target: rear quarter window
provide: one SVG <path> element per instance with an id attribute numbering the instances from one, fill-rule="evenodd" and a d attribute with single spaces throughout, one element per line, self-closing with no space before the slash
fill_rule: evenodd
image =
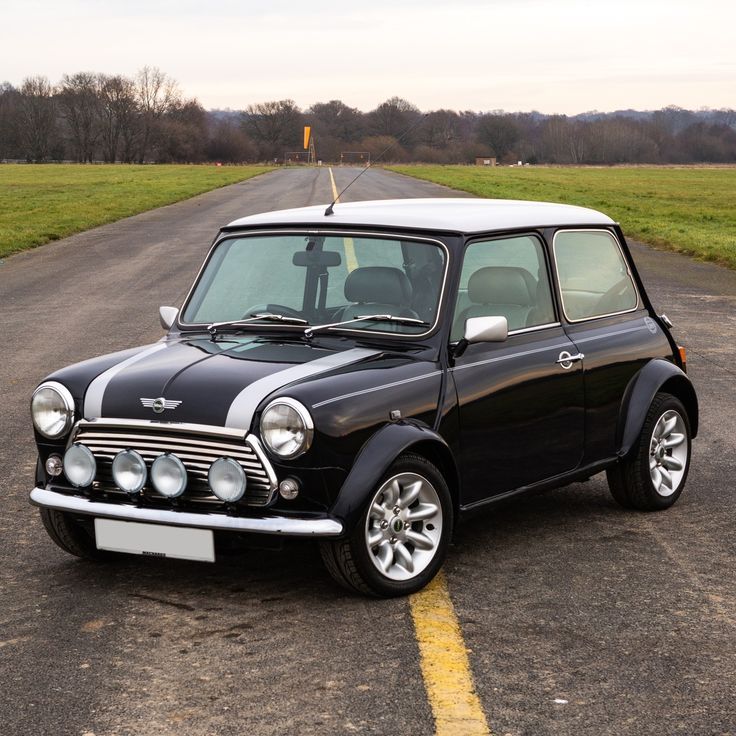
<path id="1" fill-rule="evenodd" d="M 560 289 L 565 315 L 569 321 L 578 321 L 633 311 L 638 305 L 638 295 L 619 244 L 613 234 L 607 231 L 559 231 L 554 237 L 554 252 Z"/>

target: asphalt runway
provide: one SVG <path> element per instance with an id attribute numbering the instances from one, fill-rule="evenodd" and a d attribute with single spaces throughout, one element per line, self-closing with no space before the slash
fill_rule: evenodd
<path id="1" fill-rule="evenodd" d="M 233 550 L 214 565 L 127 557 L 105 567 L 67 557 L 48 538 L 26 496 L 33 485 L 35 457 L 27 406 L 32 390 L 45 374 L 68 363 L 159 339 L 158 305 L 179 304 L 219 226 L 247 213 L 330 201 L 332 189 L 327 168 L 282 170 L 62 240 L 6 260 L 0 267 L 2 436 L 0 468 L 0 731 L 1 736 L 127 735 L 432 734 L 434 729 L 407 600 L 377 601 L 351 596 L 332 583 L 311 542 L 294 542 L 282 551 Z M 480 515 L 459 528 L 445 568 L 448 587 L 460 622 L 480 703 L 493 733 L 532 736 L 549 734 L 720 735 L 736 733 L 736 544 L 733 528 L 736 517 L 736 400 L 735 395 L 736 273 L 634 244 L 633 251 L 654 303 L 674 321 L 676 338 L 688 346 L 690 371 L 700 395 L 702 418 L 687 489 L 675 508 L 660 514 L 627 513 L 611 500 L 603 476 Z M 344 200 L 448 195 L 449 189 L 371 169 L 349 191 Z M 340 189 L 358 170 L 333 169 Z"/>

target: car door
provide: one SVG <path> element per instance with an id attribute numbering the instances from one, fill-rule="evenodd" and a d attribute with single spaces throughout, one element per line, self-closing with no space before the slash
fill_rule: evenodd
<path id="1" fill-rule="evenodd" d="M 563 229 L 556 232 L 553 239 L 554 264 L 566 332 L 576 345 L 576 350 L 584 354 L 586 407 L 586 465 L 613 457 L 616 453 L 619 414 L 627 387 L 638 371 L 653 357 L 665 357 L 672 352 L 667 338 L 651 317 L 638 292 L 622 247 L 615 233 L 605 229 Z"/>
<path id="2" fill-rule="evenodd" d="M 450 340 L 455 346 L 464 335 L 465 321 L 472 316 L 506 316 L 509 328 L 508 338 L 502 342 L 470 344 L 450 368 L 458 403 L 463 505 L 472 505 L 494 495 L 506 493 L 573 470 L 581 462 L 584 446 L 584 397 L 581 360 L 577 359 L 577 350 L 559 322 L 553 300 L 545 246 L 536 234 L 481 239 L 466 245 Z"/>

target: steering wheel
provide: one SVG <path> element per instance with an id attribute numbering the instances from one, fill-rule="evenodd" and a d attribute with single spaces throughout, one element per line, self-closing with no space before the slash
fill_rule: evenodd
<path id="1" fill-rule="evenodd" d="M 603 311 L 610 311 L 618 307 L 617 301 L 625 292 L 630 284 L 630 280 L 627 274 L 606 291 L 599 299 L 596 304 L 596 310 Z"/>
<path id="2" fill-rule="evenodd" d="M 276 304 L 259 304 L 248 308 L 242 318 L 245 319 L 255 314 L 263 313 L 267 312 L 303 319 L 302 313 L 295 309 L 284 305 Z"/>

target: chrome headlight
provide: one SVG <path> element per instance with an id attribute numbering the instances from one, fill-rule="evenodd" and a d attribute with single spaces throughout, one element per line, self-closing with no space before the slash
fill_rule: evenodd
<path id="1" fill-rule="evenodd" d="M 306 408 L 299 402 L 290 398 L 280 398 L 273 401 L 267 406 L 262 415 L 260 425 L 261 437 L 269 451 L 281 459 L 293 459 L 307 451 L 312 442 L 314 427 L 311 416 Z"/>
<path id="2" fill-rule="evenodd" d="M 60 383 L 50 381 L 42 384 L 34 391 L 31 402 L 31 413 L 34 426 L 39 433 L 50 439 L 57 439 L 68 433 L 72 426 L 74 419 L 74 401 L 68 389 Z"/>

